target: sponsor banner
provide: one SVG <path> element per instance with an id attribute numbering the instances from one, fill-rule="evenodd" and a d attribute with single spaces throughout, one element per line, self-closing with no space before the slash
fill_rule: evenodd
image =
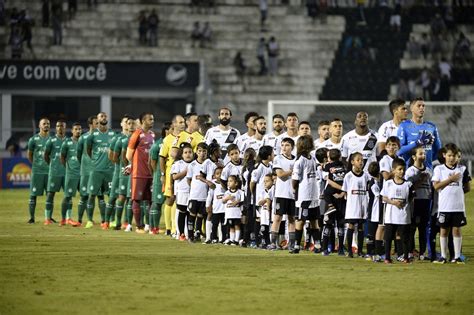
<path id="1" fill-rule="evenodd" d="M 26 158 L 16 157 L 6 158 L 0 159 L 0 165 L 1 177 L 0 186 L 2 189 L 9 188 L 28 188 L 30 184 L 31 174 L 31 163 Z"/>
<path id="2" fill-rule="evenodd" d="M 28 61 L 0 60 L 0 87 L 5 88 L 62 88 L 69 89 L 73 88 L 86 89 L 111 89 L 124 88 L 128 89 L 187 88 L 196 88 L 199 84 L 199 62 L 179 62 L 175 63 L 165 62 L 121 62 L 99 61 Z"/>

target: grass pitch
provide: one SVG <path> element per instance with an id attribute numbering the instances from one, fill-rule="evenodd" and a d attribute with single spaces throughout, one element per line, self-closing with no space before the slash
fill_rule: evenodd
<path id="1" fill-rule="evenodd" d="M 272 252 L 214 245 L 188 244 L 160 235 L 140 235 L 118 231 L 103 231 L 98 228 L 90 229 L 42 225 L 44 197 L 38 197 L 36 225 L 28 225 L 28 190 L 0 190 L 0 314 L 95 314 L 99 313 L 214 314 L 236 313 L 259 314 L 263 313 L 282 314 L 396 313 L 423 314 L 431 313 L 474 314 L 474 260 L 468 261 L 466 265 L 438 265 L 417 261 L 411 265 L 393 265 L 375 264 L 362 259 L 333 256 L 325 257 L 305 252 L 298 255 L 290 255 L 286 252 Z M 470 193 L 467 197 L 468 225 L 463 228 L 463 253 L 468 257 L 474 257 L 474 193 Z M 55 198 L 55 211 L 53 217 L 58 218 L 62 193 Z"/>

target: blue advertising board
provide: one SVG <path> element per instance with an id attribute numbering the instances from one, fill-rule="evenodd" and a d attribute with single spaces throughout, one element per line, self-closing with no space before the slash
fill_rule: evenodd
<path id="1" fill-rule="evenodd" d="M 4 158 L 0 160 L 0 169 L 1 175 L 0 186 L 2 189 L 11 188 L 28 188 L 30 184 L 31 174 L 31 163 L 26 158 L 18 157 L 13 157 L 9 158 Z"/>

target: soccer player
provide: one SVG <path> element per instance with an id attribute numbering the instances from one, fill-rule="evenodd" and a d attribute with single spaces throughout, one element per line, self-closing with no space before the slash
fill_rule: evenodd
<path id="1" fill-rule="evenodd" d="M 108 157 L 114 166 L 114 170 L 112 180 L 112 182 L 109 194 L 109 198 L 106 207 L 105 219 L 105 223 L 102 225 L 102 229 L 108 229 L 109 224 L 111 228 L 115 228 L 116 222 L 114 219 L 111 224 L 110 220 L 115 218 L 115 207 L 116 201 L 118 197 L 119 179 L 121 171 L 120 166 L 120 162 L 117 154 L 115 150 L 116 145 L 122 138 L 127 137 L 128 131 L 128 127 L 127 122 L 129 118 L 129 115 L 124 115 L 121 120 L 120 124 L 122 129 L 122 133 L 117 133 L 112 139 L 109 148 Z"/>
<path id="2" fill-rule="evenodd" d="M 159 234 L 159 229 L 161 214 L 161 209 L 165 199 L 163 192 L 161 178 L 161 171 L 159 161 L 159 154 L 163 141 L 166 131 L 164 127 L 161 133 L 161 138 L 155 141 L 153 145 L 150 150 L 149 162 L 149 166 L 153 173 L 152 199 L 152 205 L 150 211 L 150 232 L 153 234 Z"/>
<path id="3" fill-rule="evenodd" d="M 66 130 L 66 122 L 63 120 L 58 120 L 56 124 L 56 134 L 48 139 L 45 146 L 44 157 L 45 161 L 50 165 L 49 169 L 47 190 L 47 194 L 45 216 L 45 220 L 44 224 L 47 225 L 53 223 L 52 216 L 54 205 L 54 199 L 55 193 L 60 191 L 61 188 L 64 189 L 65 173 L 65 168 L 60 159 L 60 155 L 61 147 L 66 138 L 65 134 Z"/>
<path id="4" fill-rule="evenodd" d="M 378 131 L 378 144 L 379 152 L 385 151 L 385 144 L 387 140 L 391 136 L 397 136 L 399 126 L 401 122 L 407 119 L 408 111 L 407 107 L 404 100 L 398 99 L 389 101 L 389 110 L 392 115 L 393 119 L 386 122 L 381 125 Z"/>
<path id="5" fill-rule="evenodd" d="M 218 116 L 220 124 L 217 126 L 211 128 L 206 132 L 205 139 L 207 144 L 209 144 L 215 140 L 220 145 L 222 153 L 222 157 L 226 163 L 227 162 L 225 158 L 228 150 L 228 145 L 236 143 L 236 139 L 240 136 L 240 131 L 230 126 L 232 114 L 231 109 L 224 107 L 219 109 L 219 116 Z"/>
<path id="6" fill-rule="evenodd" d="M 141 128 L 134 131 L 129 140 L 126 155 L 127 160 L 131 163 L 131 176 L 132 182 L 131 186 L 132 190 L 132 210 L 136 225 L 136 232 L 142 234 L 146 232 L 144 228 L 145 226 L 144 222 L 142 222 L 142 203 L 145 210 L 145 214 L 148 215 L 151 199 L 152 175 L 149 166 L 148 168 L 149 153 L 155 138 L 155 134 L 152 130 L 154 123 L 154 117 L 152 113 L 147 112 L 141 114 L 140 117 Z"/>
<path id="7" fill-rule="evenodd" d="M 363 241 L 364 237 L 363 228 L 364 218 L 365 220 L 368 207 L 368 183 L 370 180 L 370 176 L 363 170 L 365 162 L 362 153 L 357 152 L 350 154 L 350 163 L 352 167 L 351 171 L 345 175 L 342 187 L 343 195 L 346 195 L 346 205 L 345 222 L 348 223 L 347 237 L 348 253 L 348 257 L 353 258 L 352 244 L 355 227 L 357 226 L 358 230 L 358 254 L 362 256 Z"/>
<path id="8" fill-rule="evenodd" d="M 310 154 L 314 147 L 313 138 L 309 135 L 298 137 L 297 144 L 297 158 L 294 165 L 292 176 L 292 185 L 295 192 L 296 219 L 295 234 L 295 241 L 290 240 L 290 244 L 289 249 L 291 254 L 297 254 L 300 250 L 300 245 L 303 233 L 304 224 L 306 220 L 310 221 L 311 226 L 316 226 L 316 221 L 318 213 L 316 208 L 319 204 L 319 192 L 317 178 L 317 162 L 314 156 Z"/>
<path id="9" fill-rule="evenodd" d="M 337 118 L 334 118 L 330 123 L 329 130 L 330 134 L 330 138 L 325 141 L 321 144 L 321 147 L 325 147 L 329 149 L 341 149 L 342 142 L 343 128 L 343 124 L 341 120 Z"/>
<path id="10" fill-rule="evenodd" d="M 366 172 L 369 162 L 376 161 L 377 139 L 377 133 L 369 128 L 368 123 L 368 113 L 360 111 L 356 114 L 355 125 L 355 129 L 345 134 L 342 138 L 341 150 L 343 161 L 347 161 L 353 153 L 358 152 L 362 154 L 363 158 L 363 168 Z"/>
<path id="11" fill-rule="evenodd" d="M 424 163 L 426 157 L 425 150 L 421 147 L 417 148 L 413 149 L 410 165 L 405 174 L 405 179 L 410 181 L 414 184 L 415 194 L 411 209 L 412 209 L 412 225 L 410 239 L 410 251 L 413 251 L 415 246 L 415 232 L 418 227 L 419 245 L 419 260 L 425 260 L 425 252 L 427 244 L 426 231 L 430 216 L 432 190 L 431 192 L 431 184 L 432 170 L 426 167 Z"/>
<path id="12" fill-rule="evenodd" d="M 111 185 L 114 167 L 108 157 L 110 143 L 115 134 L 113 131 L 108 129 L 107 113 L 102 112 L 97 115 L 97 119 L 99 124 L 98 129 L 96 129 L 87 137 L 86 141 L 87 153 L 91 159 L 92 168 L 89 179 L 88 188 L 89 197 L 87 203 L 87 209 L 88 221 L 85 228 L 92 228 L 94 225 L 93 218 L 93 214 L 95 206 L 96 195 L 99 201 L 99 208 L 101 216 L 101 224 L 105 224 L 105 206 L 104 195 L 107 194 Z"/>
<path id="13" fill-rule="evenodd" d="M 398 138 L 394 136 L 391 136 L 387 138 L 385 145 L 386 154 L 382 157 L 379 163 L 380 167 L 380 171 L 383 177 L 383 181 L 389 180 L 392 175 L 392 164 L 394 159 L 398 157 L 397 153 L 400 147 L 400 142 Z"/>
<path id="14" fill-rule="evenodd" d="M 72 126 L 72 136 L 64 141 L 61 147 L 60 156 L 61 163 L 66 166 L 65 180 L 64 197 L 62 202 L 61 215 L 62 217 L 60 225 L 68 224 L 74 226 L 78 226 L 79 222 L 72 221 L 72 198 L 75 197 L 76 193 L 80 188 L 80 164 L 77 157 L 77 149 L 79 137 L 81 136 L 82 128 L 79 123 L 74 123 Z"/>
<path id="15" fill-rule="evenodd" d="M 397 231 L 399 232 L 402 240 L 403 256 L 402 263 L 409 263 L 409 241 L 410 235 L 411 213 L 409 208 L 410 200 L 413 196 L 412 182 L 404 180 L 405 166 L 405 160 L 396 157 L 393 162 L 393 179 L 390 179 L 385 182 L 380 193 L 386 205 L 384 217 L 385 229 L 384 237 L 385 243 L 385 258 L 384 262 L 388 264 L 393 263 L 390 257 L 391 253 L 391 243 L 394 238 Z"/>
<path id="16" fill-rule="evenodd" d="M 190 186 L 186 178 L 189 164 L 193 161 L 193 153 L 191 145 L 188 143 L 183 143 L 178 150 L 175 161 L 172 166 L 171 170 L 172 180 L 171 182 L 173 194 L 176 202 L 178 213 L 178 220 L 179 240 L 182 241 L 186 240 L 185 233 L 185 223 L 188 216 L 188 211 L 187 211 L 189 200 Z M 192 237 L 192 234 L 187 236 Z"/>
<path id="17" fill-rule="evenodd" d="M 242 209 L 242 205 L 245 197 L 244 192 L 240 189 L 241 181 L 239 176 L 235 175 L 230 175 L 228 178 L 228 189 L 223 196 L 222 201 L 225 205 L 225 218 L 227 223 L 229 227 L 229 238 L 223 244 L 230 245 L 238 245 L 240 237 L 240 225 Z"/>
<path id="18" fill-rule="evenodd" d="M 35 223 L 35 213 L 37 196 L 42 196 L 44 192 L 47 188 L 49 168 L 49 164 L 44 159 L 44 154 L 46 143 L 49 138 L 50 122 L 48 118 L 40 118 L 38 126 L 40 130 L 39 133 L 31 137 L 28 142 L 28 150 L 27 154 L 29 160 L 32 165 L 32 174 L 30 184 L 29 210 L 30 218 L 28 222 L 30 224 Z"/>
<path id="19" fill-rule="evenodd" d="M 277 177 L 274 187 L 274 191 L 275 203 L 273 211 L 273 220 L 271 232 L 271 245 L 270 249 L 277 249 L 277 244 L 278 236 L 282 219 L 285 214 L 288 216 L 288 227 L 289 237 L 294 243 L 295 237 L 295 197 L 293 192 L 291 178 L 296 157 L 291 153 L 295 144 L 291 138 L 284 138 L 281 143 L 281 154 L 275 157 L 273 165 L 273 171 L 276 173 Z"/>
<path id="20" fill-rule="evenodd" d="M 325 120 L 318 122 L 318 132 L 319 138 L 314 141 L 314 145 L 316 150 L 321 147 L 322 147 L 322 144 L 330 138 L 330 122 L 326 120 Z"/>
<path id="21" fill-rule="evenodd" d="M 383 232 L 380 239 L 376 239 L 381 214 L 383 217 L 383 213 L 381 205 L 380 189 L 381 177 L 379 164 L 376 162 L 371 162 L 368 167 L 368 174 L 372 177 L 368 185 L 369 198 L 368 219 L 367 244 L 367 253 L 373 262 L 382 262 L 381 254 L 383 255 L 382 249 L 383 243 Z"/>
<path id="22" fill-rule="evenodd" d="M 263 213 L 260 207 L 264 205 L 259 205 L 259 201 L 264 200 L 265 198 L 265 176 L 272 173 L 272 163 L 274 156 L 272 147 L 268 146 L 262 146 L 259 151 L 258 156 L 258 161 L 260 161 L 256 166 L 254 171 L 251 173 L 250 190 L 252 195 L 253 203 L 256 207 L 256 213 L 254 229 L 255 236 L 260 235 L 265 238 L 260 238 L 262 249 L 269 245 L 269 213 Z M 251 246 L 259 244 L 253 244 L 257 240 L 250 238 Z M 265 225 L 264 230 L 261 232 L 260 226 L 261 224 Z"/>
<path id="23" fill-rule="evenodd" d="M 283 133 L 284 123 L 285 118 L 280 114 L 275 114 L 272 118 L 273 130 L 272 132 L 265 135 L 263 139 L 263 145 L 268 145 L 274 148 L 274 154 L 277 155 L 276 142 L 277 137 L 281 135 Z"/>
<path id="24" fill-rule="evenodd" d="M 337 226 L 338 232 L 338 239 L 339 245 L 338 247 L 339 255 L 344 255 L 344 223 L 346 202 L 344 198 L 336 198 L 336 196 L 340 196 L 344 178 L 347 172 L 343 162 L 341 160 L 341 152 L 337 149 L 333 148 L 328 151 L 328 162 L 323 169 L 326 174 L 327 172 L 327 184 L 324 191 L 324 196 L 327 210 L 324 213 L 323 244 L 322 248 L 324 255 L 329 255 L 328 246 L 329 238 L 335 226 Z M 321 212 L 325 211 L 323 208 Z"/>
<path id="25" fill-rule="evenodd" d="M 449 143 L 445 146 L 446 152 L 444 155 L 445 160 L 445 164 L 435 168 L 432 180 L 434 188 L 439 193 L 438 214 L 438 221 L 440 228 L 440 238 L 441 256 L 436 263 L 445 264 L 448 247 L 448 236 L 451 229 L 453 233 L 454 249 L 455 254 L 452 263 L 465 264 L 461 258 L 462 238 L 461 227 L 467 224 L 465 213 L 465 206 L 464 193 L 470 192 L 470 184 L 471 178 L 465 166 L 459 165 L 460 157 L 461 153 L 458 147 L 453 143 Z"/>
<path id="26" fill-rule="evenodd" d="M 79 138 L 77 146 L 77 157 L 80 164 L 80 199 L 78 203 L 78 221 L 81 225 L 82 223 L 83 214 L 86 209 L 88 197 L 88 183 L 91 171 L 92 171 L 92 162 L 89 155 L 86 154 L 87 150 L 87 139 L 98 126 L 97 116 L 90 116 L 88 119 L 88 125 L 89 129 L 88 132 L 82 134 Z"/>
<path id="27" fill-rule="evenodd" d="M 207 182 L 206 178 L 201 174 L 203 164 L 207 158 L 207 151 L 208 147 L 206 143 L 199 143 L 196 154 L 196 159 L 189 164 L 186 176 L 190 189 L 188 208 L 189 212 L 188 223 L 188 237 L 193 241 L 198 242 L 201 240 L 203 219 L 207 219 L 207 213 L 205 204 L 208 193 L 208 188 L 213 184 Z"/>
<path id="28" fill-rule="evenodd" d="M 245 141 L 242 146 L 242 150 L 239 146 L 239 149 L 241 153 L 241 157 L 243 157 L 244 152 L 249 148 L 253 148 L 257 153 L 263 144 L 263 138 L 266 133 L 266 122 L 265 117 L 261 116 L 257 116 L 253 121 L 253 125 L 254 125 L 256 130 L 254 134 Z"/>
<path id="29" fill-rule="evenodd" d="M 409 162 L 411 151 L 416 147 L 424 146 L 426 154 L 426 160 L 425 162 L 426 166 L 432 169 L 432 161 L 436 160 L 438 151 L 441 147 L 441 142 L 436 125 L 432 122 L 424 121 L 425 105 L 423 98 L 419 97 L 411 102 L 410 107 L 412 114 L 411 120 L 406 120 L 400 123 L 400 125 L 397 134 L 400 140 L 401 147 L 398 153 L 399 156 L 403 157 L 405 161 Z"/>
<path id="30" fill-rule="evenodd" d="M 240 152 L 244 152 L 244 143 L 256 133 L 255 125 L 254 122 L 257 117 L 259 117 L 259 114 L 255 112 L 250 112 L 245 115 L 244 120 L 245 123 L 247 127 L 247 132 L 243 134 L 242 134 L 236 139 L 235 143 L 239 148 Z"/>
<path id="31" fill-rule="evenodd" d="M 239 176 L 237 177 L 242 178 L 242 160 L 240 157 L 240 152 L 236 144 L 230 144 L 227 149 L 228 149 L 227 153 L 230 161 L 224 166 L 221 176 L 221 182 L 224 188 L 227 190 L 227 181 L 230 175 L 234 175 Z"/>
<path id="32" fill-rule="evenodd" d="M 311 135 L 311 127 L 310 123 L 306 121 L 303 121 L 299 123 L 298 128 L 298 136 Z"/>
<path id="33" fill-rule="evenodd" d="M 124 222 L 124 228 L 131 232 L 131 224 L 133 215 L 131 209 L 128 205 L 130 203 L 128 194 L 131 189 L 130 184 L 130 176 L 125 169 L 129 163 L 126 157 L 126 153 L 130 136 L 136 131 L 136 123 L 135 118 L 129 117 L 126 123 L 127 125 L 127 131 L 125 136 L 120 138 L 115 144 L 114 155 L 115 163 L 119 163 L 120 172 L 119 174 L 118 193 L 118 197 L 116 201 L 116 223 L 115 230 L 120 230 L 122 226 L 122 219 L 123 209 L 127 206 L 126 216 Z"/>
<path id="34" fill-rule="evenodd" d="M 221 226 L 221 232 L 222 238 L 221 242 L 223 242 L 226 234 L 225 221 L 225 207 L 222 201 L 225 191 L 220 183 L 221 183 L 221 173 L 223 168 L 219 165 L 214 171 L 213 177 L 213 181 L 215 188 L 209 188 L 208 195 L 206 200 L 206 204 L 207 212 L 212 212 L 212 228 L 210 241 L 206 240 L 207 245 L 210 243 L 215 244 L 219 242 L 218 233 L 218 229 L 219 223 Z M 206 232 L 208 228 L 206 225 Z"/>
<path id="35" fill-rule="evenodd" d="M 194 152 L 196 151 L 198 142 L 197 144 L 196 141 L 195 143 L 193 134 L 198 130 L 198 123 L 197 114 L 193 112 L 189 113 L 184 116 L 186 128 L 181 133 L 180 132 L 178 145 L 184 142 L 187 142 L 191 144 Z"/>
<path id="36" fill-rule="evenodd" d="M 185 119 L 180 115 L 173 116 L 170 132 L 163 140 L 162 146 L 160 150 L 160 157 L 161 181 L 164 185 L 165 205 L 164 209 L 165 213 L 165 217 L 166 235 L 170 235 L 176 231 L 175 212 L 176 207 L 171 184 L 171 167 L 178 150 L 178 144 L 180 139 L 180 135 L 185 127 Z"/>
<path id="37" fill-rule="evenodd" d="M 298 117 L 296 113 L 292 112 L 287 114 L 285 125 L 287 131 L 283 133 L 278 136 L 275 143 L 276 152 L 275 153 L 276 155 L 280 154 L 281 147 L 281 143 L 284 138 L 290 138 L 296 143 L 297 140 L 299 136 L 298 135 Z M 296 145 L 294 146 L 292 154 L 296 156 Z"/>

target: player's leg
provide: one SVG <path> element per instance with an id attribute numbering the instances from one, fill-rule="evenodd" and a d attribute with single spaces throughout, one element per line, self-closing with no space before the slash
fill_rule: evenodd
<path id="1" fill-rule="evenodd" d="M 204 210 L 206 213 L 202 215 L 206 218 L 205 229 L 206 239 L 206 243 L 209 244 L 211 243 L 212 223 L 212 214 L 211 212 L 207 213 L 205 207 L 205 203 L 204 206 Z"/>
<path id="2" fill-rule="evenodd" d="M 93 217 L 95 205 L 96 196 L 101 195 L 101 189 L 103 176 L 101 172 L 94 172 L 94 171 L 90 174 L 88 182 L 87 191 L 89 196 L 87 202 L 86 209 L 87 213 L 88 221 L 85 228 L 92 228 L 94 224 Z"/>
<path id="3" fill-rule="evenodd" d="M 190 200 L 189 203 L 188 209 L 189 213 L 187 222 L 188 234 L 188 239 L 192 241 L 196 240 L 195 239 L 195 226 L 197 215 L 197 210 L 196 201 L 194 200 Z"/>
<path id="4" fill-rule="evenodd" d="M 386 224 L 385 227 L 384 239 L 385 243 L 385 262 L 387 263 L 391 263 L 391 245 L 392 241 L 395 236 L 396 232 L 396 226 L 392 224 Z"/>
<path id="5" fill-rule="evenodd" d="M 116 215 L 115 222 L 116 222 L 114 230 L 120 230 L 121 228 L 122 222 L 122 218 L 124 206 L 126 199 L 126 192 L 125 195 L 123 191 L 121 191 L 116 201 L 115 208 L 116 206 Z"/>
<path id="6" fill-rule="evenodd" d="M 218 229 L 220 221 L 220 219 L 219 214 L 215 213 L 213 213 L 211 217 L 212 222 L 211 241 L 213 243 L 217 243 L 218 241 Z"/>
<path id="7" fill-rule="evenodd" d="M 410 237 L 411 239 L 411 226 L 412 225 L 409 224 L 405 225 L 400 225 L 399 229 L 400 231 L 400 235 L 402 240 L 403 254 L 403 260 L 406 264 L 409 260 L 409 255 L 411 242 Z"/>
<path id="8" fill-rule="evenodd" d="M 421 207 L 422 211 L 420 215 L 420 221 L 418 225 L 419 250 L 419 254 L 420 260 L 424 260 L 427 244 L 427 227 L 429 222 L 430 204 L 430 200 L 423 200 L 423 203 Z"/>
<path id="9" fill-rule="evenodd" d="M 237 221 L 234 225 L 234 230 L 235 232 L 233 244 L 238 245 L 239 242 L 241 229 L 240 225 L 240 221 L 239 219 L 235 220 Z"/>
<path id="10" fill-rule="evenodd" d="M 461 257 L 462 242 L 462 238 L 461 227 L 459 226 L 460 227 L 453 226 L 452 230 L 453 234 L 453 238 L 454 250 L 455 254 L 454 255 L 454 259 L 456 263 L 461 262 L 462 262 L 460 257 Z"/>
<path id="11" fill-rule="evenodd" d="M 48 174 L 37 174 L 33 173 L 31 179 L 30 186 L 29 209 L 30 221 L 29 219 L 28 223 L 33 224 L 35 221 L 35 213 L 37 200 L 37 196 L 42 196 L 46 190 L 48 178 Z"/>
<path id="12" fill-rule="evenodd" d="M 353 251 L 352 247 L 353 237 L 355 226 L 353 222 L 349 221 L 347 232 L 347 243 L 348 253 L 348 257 L 352 258 L 353 256 Z"/>
<path id="13" fill-rule="evenodd" d="M 438 224 L 437 223 L 438 221 L 436 215 L 432 215 L 430 221 L 430 231 L 429 238 L 430 254 L 430 258 L 431 262 L 433 262 L 437 260 L 437 256 L 436 243 L 437 234 L 440 232 L 440 228 Z"/>
<path id="14" fill-rule="evenodd" d="M 375 236 L 378 224 L 377 222 L 373 222 L 369 221 L 368 223 L 367 242 L 366 244 L 367 248 L 367 254 L 372 257 L 375 256 Z"/>
<path id="15" fill-rule="evenodd" d="M 358 255 L 361 256 L 363 255 L 363 251 L 364 233 L 364 222 L 363 220 L 359 220 L 361 221 L 357 224 L 358 230 L 357 238 L 358 238 L 357 242 L 358 246 Z"/>
<path id="16" fill-rule="evenodd" d="M 188 206 L 184 205 L 177 204 L 178 218 L 178 228 L 180 232 L 179 240 L 182 241 L 186 240 L 185 234 L 184 232 L 187 227 L 185 226 L 186 222 L 186 218 L 188 213 L 187 211 L 187 207 Z M 188 225 L 189 223 L 189 217 L 188 219 Z"/>
<path id="17" fill-rule="evenodd" d="M 338 246 L 338 255 L 341 256 L 345 256 L 344 245 L 344 237 L 345 221 L 343 216 L 338 214 L 337 212 L 338 217 L 337 222 Z"/>
<path id="18" fill-rule="evenodd" d="M 280 212 L 273 214 L 273 220 L 271 228 L 271 245 L 275 250 L 277 247 L 278 239 L 280 227 L 282 221 L 282 217 L 280 214 Z"/>
<path id="19" fill-rule="evenodd" d="M 45 209 L 45 225 L 52 223 L 52 217 L 54 206 L 54 200 L 55 192 L 51 191 L 48 191 L 46 196 Z"/>

